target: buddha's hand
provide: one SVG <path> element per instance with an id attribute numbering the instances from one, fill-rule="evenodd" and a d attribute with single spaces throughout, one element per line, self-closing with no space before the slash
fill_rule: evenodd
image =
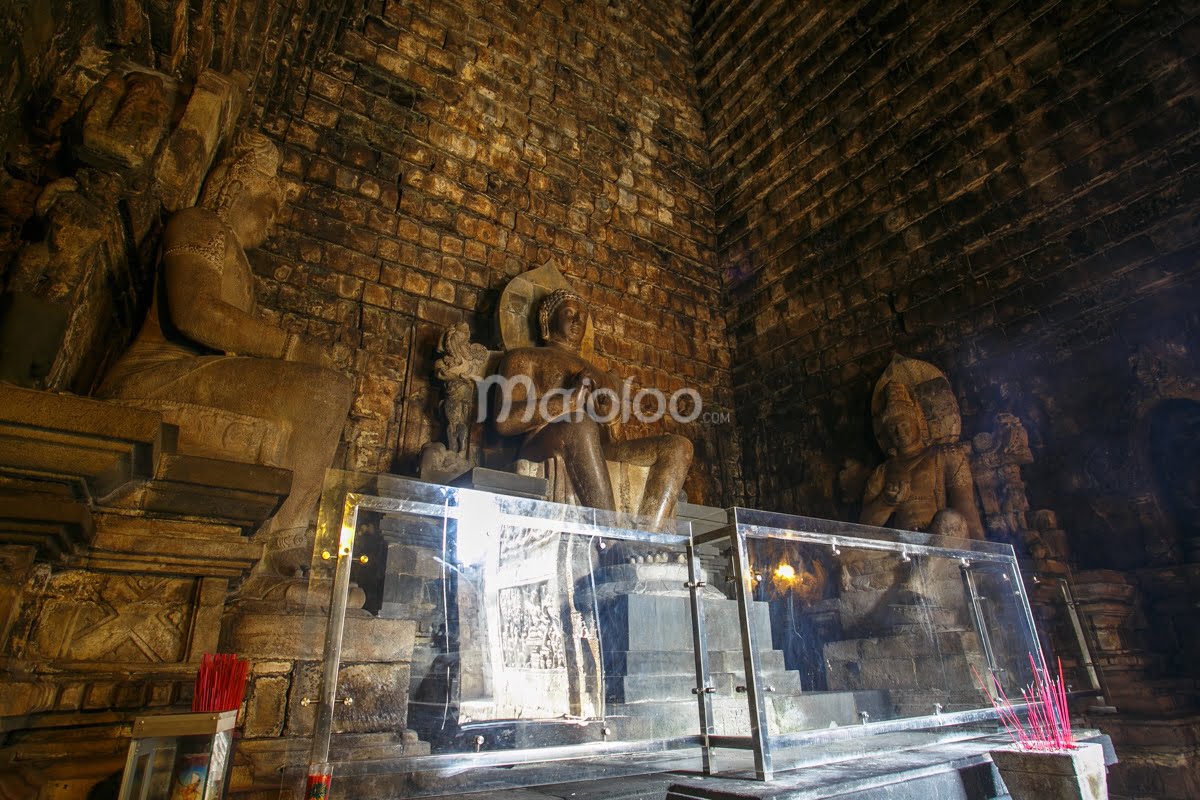
<path id="1" fill-rule="evenodd" d="M 886 503 L 893 506 L 900 504 L 909 497 L 911 488 L 908 480 L 897 478 L 887 480 L 882 491 L 881 496 Z"/>
<path id="2" fill-rule="evenodd" d="M 311 364 L 332 369 L 337 368 L 337 364 L 333 357 L 332 350 L 330 346 L 317 343 L 302 337 L 294 333 L 289 333 L 283 355 L 284 360 Z"/>
<path id="3" fill-rule="evenodd" d="M 566 388 L 570 391 L 564 411 L 571 413 L 581 413 L 586 410 L 588 398 L 594 388 L 594 382 L 590 376 L 581 372 L 569 378 Z"/>
<path id="4" fill-rule="evenodd" d="M 600 390 L 593 390 L 590 395 L 590 409 L 601 419 L 605 421 L 610 421 L 615 415 L 618 399 L 612 390 L 602 386 Z"/>

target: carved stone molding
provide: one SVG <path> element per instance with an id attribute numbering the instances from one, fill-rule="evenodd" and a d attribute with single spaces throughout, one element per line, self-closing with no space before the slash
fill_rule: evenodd
<path id="1" fill-rule="evenodd" d="M 291 474 L 288 470 L 179 452 L 175 426 L 165 423 L 159 413 L 111 402 L 0 385 L 0 543 L 34 545 L 44 561 L 86 556 L 101 530 L 104 538 L 91 558 L 98 568 L 126 568 L 232 576 L 248 568 L 258 556 L 257 548 L 242 540 L 274 512 L 291 487 Z M 173 518 L 148 524 L 146 515 Z M 97 525 L 95 514 L 105 513 L 105 525 Z M 214 535 L 222 544 L 214 549 Z"/>

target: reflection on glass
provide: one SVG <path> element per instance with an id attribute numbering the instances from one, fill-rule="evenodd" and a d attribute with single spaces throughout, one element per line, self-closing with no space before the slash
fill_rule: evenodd
<path id="1" fill-rule="evenodd" d="M 429 753 L 467 753 L 694 734 L 694 663 L 691 654 L 690 602 L 684 558 L 685 538 L 676 534 L 651 536 L 603 524 L 619 520 L 580 509 L 462 490 L 440 505 L 404 502 L 402 511 L 359 509 L 354 558 L 370 553 L 366 564 L 354 563 L 353 579 L 365 598 L 363 609 L 389 619 L 410 619 L 416 623 L 406 724 Z M 635 547 L 612 547 L 617 540 L 641 536 Z"/>
<path id="2" fill-rule="evenodd" d="M 987 707 L 981 684 L 992 674 L 1005 686 L 1017 689 L 1029 680 L 1028 655 L 1034 646 L 1014 584 L 1011 558 L 979 548 L 980 552 L 940 553 L 937 538 L 920 535 L 877 548 L 878 531 L 866 540 L 851 535 L 857 526 L 836 529 L 841 541 L 819 543 L 812 537 L 791 537 L 782 529 L 774 536 L 757 526 L 748 541 L 755 601 L 770 608 L 772 652 L 760 654 L 770 730 L 773 735 L 942 715 Z"/>

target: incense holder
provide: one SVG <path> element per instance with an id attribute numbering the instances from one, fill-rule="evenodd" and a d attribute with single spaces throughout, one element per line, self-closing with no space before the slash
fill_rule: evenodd
<path id="1" fill-rule="evenodd" d="M 1093 743 L 1081 743 L 1073 750 L 1053 752 L 1023 750 L 1015 748 L 991 751 L 990 755 L 1013 800 L 1107 800 L 1108 796 L 1103 746 Z"/>

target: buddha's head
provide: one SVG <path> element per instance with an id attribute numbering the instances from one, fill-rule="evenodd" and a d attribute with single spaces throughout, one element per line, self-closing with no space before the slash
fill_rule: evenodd
<path id="1" fill-rule="evenodd" d="M 213 168 L 205 184 L 200 204 L 214 211 L 235 232 L 242 247 L 248 249 L 256 247 L 266 239 L 282 203 L 282 188 L 277 176 L 280 160 L 278 149 L 263 135 L 252 132 L 244 132 L 237 137 L 229 154 Z"/>
<path id="2" fill-rule="evenodd" d="M 886 384 L 885 391 L 886 401 L 880 417 L 881 445 L 889 456 L 912 455 L 926 448 L 929 443 L 928 425 L 923 414 L 904 384 L 894 381 Z"/>
<path id="3" fill-rule="evenodd" d="M 581 297 L 565 289 L 558 289 L 547 295 L 541 302 L 538 312 L 540 331 L 543 340 L 548 344 L 563 346 L 577 352 L 581 349 L 587 322 L 587 310 Z"/>

